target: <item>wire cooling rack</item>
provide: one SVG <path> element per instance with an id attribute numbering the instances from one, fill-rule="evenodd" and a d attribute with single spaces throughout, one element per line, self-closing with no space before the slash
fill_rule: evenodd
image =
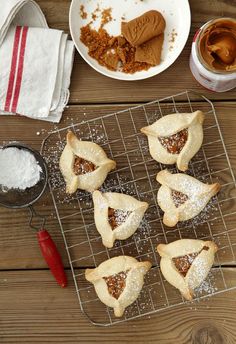
<path id="1" fill-rule="evenodd" d="M 98 325 L 106 326 L 153 313 L 179 305 L 185 302 L 178 291 L 166 282 L 159 269 L 159 257 L 156 251 L 156 244 L 161 243 L 168 243 L 178 239 L 187 238 L 195 238 L 215 241 L 219 247 L 214 266 L 208 278 L 196 291 L 196 299 L 202 298 L 236 288 L 236 281 L 232 270 L 224 267 L 236 264 L 236 205 L 235 178 L 219 125 L 213 104 L 206 98 L 202 96 L 201 102 L 197 103 L 195 94 L 189 90 L 175 95 L 143 105 L 71 125 L 65 128 L 53 130 L 44 141 L 42 147 L 42 153 L 48 163 L 49 171 L 49 184 L 58 219 L 66 247 L 77 293 L 81 309 L 91 322 Z M 190 112 L 201 109 L 206 117 L 204 124 L 204 141 L 201 149 L 193 159 L 188 173 L 205 182 L 220 182 L 222 186 L 221 192 L 213 199 L 202 213 L 195 219 L 179 224 L 174 228 L 165 227 L 162 221 L 162 213 L 156 201 L 156 196 L 159 186 L 155 179 L 157 172 L 168 167 L 155 162 L 149 155 L 147 139 L 140 132 L 140 128 L 149 125 L 162 116 L 175 112 Z M 78 191 L 74 196 L 65 196 L 65 184 L 58 167 L 59 157 L 65 145 L 66 134 L 68 129 L 72 129 L 80 139 L 94 141 L 103 147 L 109 157 L 117 161 L 117 169 L 109 174 L 101 190 L 121 192 L 133 195 L 137 198 L 149 202 L 149 207 L 141 226 L 132 237 L 124 241 L 117 241 L 112 249 L 108 249 L 103 246 L 100 235 L 96 230 L 93 218 L 93 205 L 90 193 Z M 133 256 L 140 260 L 150 260 L 153 265 L 145 280 L 145 284 L 137 301 L 128 307 L 122 318 L 115 318 L 112 310 L 104 305 L 99 301 L 92 285 L 85 280 L 83 267 L 95 267 L 108 258 L 124 254 Z M 168 166 L 169 170 L 176 171 L 173 166 Z"/>

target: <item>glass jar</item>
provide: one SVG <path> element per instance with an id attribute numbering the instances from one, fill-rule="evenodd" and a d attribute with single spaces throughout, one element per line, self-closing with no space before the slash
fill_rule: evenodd
<path id="1" fill-rule="evenodd" d="M 234 70 L 227 69 L 218 69 L 210 65 L 203 56 L 202 52 L 201 43 L 204 36 L 211 28 L 220 27 L 221 22 L 226 26 L 227 23 L 236 29 L 236 20 L 232 18 L 220 18 L 218 19 L 212 20 L 203 25 L 196 33 L 193 40 L 190 58 L 190 68 L 192 73 L 195 78 L 201 85 L 210 90 L 217 92 L 224 92 L 232 89 L 236 87 L 236 66 Z"/>

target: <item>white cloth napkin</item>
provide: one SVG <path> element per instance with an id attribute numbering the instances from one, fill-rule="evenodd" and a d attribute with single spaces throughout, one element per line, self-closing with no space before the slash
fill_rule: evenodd
<path id="1" fill-rule="evenodd" d="M 0 7 L 0 46 L 3 41 L 11 23 L 21 26 L 38 27 L 43 27 L 47 28 L 48 26 L 45 17 L 40 8 L 33 0 L 1 0 Z"/>
<path id="2" fill-rule="evenodd" d="M 56 122 L 60 121 L 63 111 L 68 101 L 69 93 L 70 78 L 73 64 L 74 50 L 73 44 L 62 31 L 49 29 L 47 27 L 46 21 L 39 7 L 31 0 L 6 0 L 7 6 L 0 4 L 0 43 L 0 59 L 1 63 L 0 74 L 0 114 L 17 114 L 39 119 Z M 30 15 L 31 19 L 27 19 Z M 23 25 L 27 22 L 27 26 Z"/>

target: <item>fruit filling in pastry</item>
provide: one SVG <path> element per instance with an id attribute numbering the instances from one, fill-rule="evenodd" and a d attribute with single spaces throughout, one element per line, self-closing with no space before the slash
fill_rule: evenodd
<path id="1" fill-rule="evenodd" d="M 192 113 L 178 113 L 166 115 L 162 117 L 152 124 L 141 129 L 141 132 L 145 134 L 148 139 L 150 155 L 151 155 L 153 159 L 160 163 L 171 165 L 176 163 L 177 167 L 180 171 L 187 171 L 190 161 L 193 157 L 200 149 L 203 141 L 203 130 L 204 114 L 199 110 Z"/>
<path id="2" fill-rule="evenodd" d="M 176 207 L 177 208 L 183 204 L 188 200 L 188 196 L 185 194 L 181 192 L 175 190 L 171 190 L 171 194 L 174 204 Z"/>
<path id="3" fill-rule="evenodd" d="M 202 251 L 203 250 L 207 250 L 206 251 L 210 248 L 205 246 L 203 248 L 200 252 L 192 253 L 182 256 L 174 258 L 172 258 L 173 261 L 175 266 L 180 273 L 185 277 L 194 260 Z"/>
<path id="4" fill-rule="evenodd" d="M 120 317 L 122 316 L 126 308 L 134 302 L 138 297 L 142 289 L 144 282 L 144 277 L 152 265 L 149 261 L 144 261 L 140 262 L 130 256 L 120 256 L 114 257 L 103 262 L 95 269 L 86 269 L 85 274 L 85 279 L 93 284 L 98 297 L 104 304 L 114 309 L 115 316 Z"/>
<path id="5" fill-rule="evenodd" d="M 106 178 L 108 173 L 116 167 L 115 161 L 109 159 L 104 150 L 100 146 L 93 142 L 79 140 L 73 132 L 69 130 L 66 137 L 66 145 L 61 155 L 59 165 L 62 174 L 66 183 L 66 192 L 71 195 L 79 189 L 91 192 L 98 189 L 102 185 Z"/>
<path id="6" fill-rule="evenodd" d="M 158 204 L 164 213 L 163 222 L 167 227 L 174 227 L 178 222 L 190 220 L 200 214 L 204 209 L 213 196 L 215 196 L 219 191 L 221 187 L 219 183 L 210 184 L 206 184 L 189 175 L 182 173 L 171 173 L 167 170 L 162 170 L 157 175 L 156 179 L 161 185 L 157 194 L 157 200 Z"/>
<path id="7" fill-rule="evenodd" d="M 166 244 L 159 244 L 157 247 L 157 252 L 161 255 L 160 268 L 162 273 L 167 281 L 168 282 L 180 291 L 183 297 L 188 300 L 192 300 L 196 289 L 201 285 L 208 275 L 214 262 L 215 253 L 217 252 L 218 248 L 214 242 L 194 239 L 182 239 Z"/>
<path id="8" fill-rule="evenodd" d="M 110 225 L 112 229 L 113 230 L 119 226 L 126 221 L 126 220 L 131 213 L 130 211 L 126 211 L 118 209 L 114 209 L 109 207 L 108 210 L 108 220 Z"/>
<path id="9" fill-rule="evenodd" d="M 158 137 L 158 139 L 162 145 L 169 153 L 174 154 L 179 154 L 182 150 L 188 138 L 188 129 L 184 129 L 172 135 L 167 137 Z"/>
<path id="10" fill-rule="evenodd" d="M 148 207 L 148 203 L 140 201 L 129 195 L 113 192 L 109 192 L 103 193 L 97 190 L 93 192 L 94 214 L 94 218 L 96 227 L 102 238 L 102 242 L 104 246 L 109 248 L 113 247 L 115 240 L 124 240 L 128 238 L 135 233 L 139 226 L 143 218 L 144 214 Z"/>
<path id="11" fill-rule="evenodd" d="M 80 157 L 76 156 L 75 159 L 74 163 L 73 170 L 76 176 L 77 175 L 82 175 L 87 173 L 92 172 L 96 169 L 96 166 L 91 162 L 84 159 Z"/>
<path id="12" fill-rule="evenodd" d="M 103 277 L 107 285 L 109 294 L 115 298 L 118 299 L 122 293 L 126 285 L 126 280 L 128 271 L 122 271 L 122 272 L 112 275 L 108 277 Z"/>

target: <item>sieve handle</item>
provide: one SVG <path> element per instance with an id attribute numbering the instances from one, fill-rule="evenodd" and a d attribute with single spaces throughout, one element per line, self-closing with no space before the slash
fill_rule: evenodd
<path id="1" fill-rule="evenodd" d="M 43 256 L 47 264 L 56 280 L 61 287 L 66 287 L 67 285 L 67 278 L 64 269 L 61 257 L 54 242 L 51 237 L 49 233 L 44 229 L 41 230 L 37 232 L 37 236 L 40 248 Z"/>

